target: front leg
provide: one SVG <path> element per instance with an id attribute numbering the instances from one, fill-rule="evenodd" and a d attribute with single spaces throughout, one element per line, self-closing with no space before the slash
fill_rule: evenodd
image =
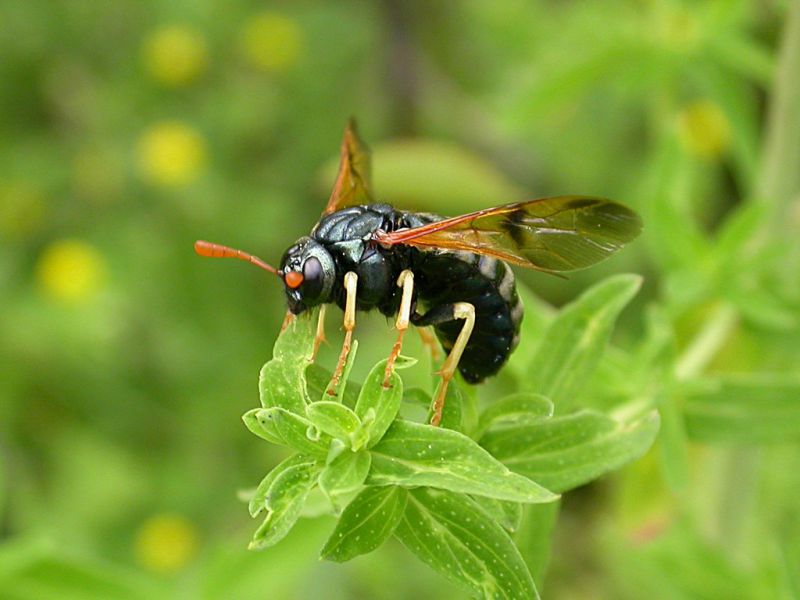
<path id="1" fill-rule="evenodd" d="M 316 358 L 317 354 L 322 343 L 326 341 L 325 332 L 325 325 L 326 305 L 322 304 L 319 309 L 317 325 L 314 342 L 312 356 L 312 363 Z"/>
<path id="2" fill-rule="evenodd" d="M 346 293 L 346 297 L 343 326 L 345 331 L 345 337 L 335 371 L 329 384 L 327 391 L 328 395 L 335 396 L 351 346 L 352 340 L 352 333 L 355 327 L 357 288 L 357 284 L 358 278 L 355 272 L 350 271 L 344 275 L 344 285 Z"/>

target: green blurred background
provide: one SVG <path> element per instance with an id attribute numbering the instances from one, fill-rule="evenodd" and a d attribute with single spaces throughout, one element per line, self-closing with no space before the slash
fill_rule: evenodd
<path id="1" fill-rule="evenodd" d="M 644 237 L 606 264 L 565 281 L 524 272 L 517 275 L 547 301 L 559 306 L 607 274 L 627 270 L 645 274 L 645 288 L 622 320 L 614 342 L 627 349 L 643 335 L 647 305 L 657 305 L 674 327 L 679 352 L 707 333 L 723 333 L 711 355 L 700 357 L 700 371 L 794 375 L 800 366 L 800 203 L 800 57 L 800 11 L 789 1 L 563 0 L 325 2 L 12 0 L 0 4 L 0 596 L 4 598 L 443 598 L 459 594 L 395 543 L 345 565 L 317 562 L 317 552 L 334 522 L 325 518 L 304 520 L 282 544 L 258 554 L 245 549 L 255 525 L 235 492 L 254 486 L 281 455 L 245 430 L 239 417 L 257 403 L 257 371 L 268 358 L 285 309 L 280 286 L 260 271 L 238 263 L 202 261 L 191 250 L 198 237 L 246 249 L 272 263 L 317 221 L 333 182 L 341 132 L 352 114 L 372 149 L 377 196 L 395 205 L 450 215 L 545 194 L 579 193 L 613 197 L 638 209 L 646 222 Z M 788 598 L 800 593 L 800 420 L 794 395 L 780 434 L 748 435 L 746 412 L 737 434 L 712 440 L 680 425 L 687 473 L 663 472 L 660 444 L 637 464 L 567 496 L 556 532 L 551 567 L 540 587 L 549 598 Z M 384 318 L 360 320 L 359 378 L 394 338 Z M 333 342 L 320 359 L 329 366 L 337 349 L 333 313 L 328 322 Z"/>

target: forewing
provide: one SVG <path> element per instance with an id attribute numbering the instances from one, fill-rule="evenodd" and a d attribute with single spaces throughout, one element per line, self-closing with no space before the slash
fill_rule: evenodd
<path id="1" fill-rule="evenodd" d="M 623 205 L 605 199 L 581 196 L 560 196 L 495 207 L 413 228 L 380 235 L 378 241 L 385 244 L 403 244 L 420 247 L 460 250 L 493 256 L 514 264 L 545 271 L 559 272 L 583 269 L 603 260 L 635 238 L 641 232 L 641 220 L 637 214 Z"/>
<path id="2" fill-rule="evenodd" d="M 333 190 L 323 214 L 328 214 L 347 206 L 372 203 L 371 188 L 371 162 L 369 149 L 359 137 L 355 120 L 350 119 L 344 133 L 340 153 L 340 161 L 338 173 Z"/>

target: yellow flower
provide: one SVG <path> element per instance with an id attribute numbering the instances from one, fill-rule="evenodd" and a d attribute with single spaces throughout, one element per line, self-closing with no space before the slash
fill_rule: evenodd
<path id="1" fill-rule="evenodd" d="M 730 143 L 731 133 L 730 124 L 726 116 L 718 106 L 708 101 L 697 101 L 684 108 L 678 116 L 678 134 L 682 145 L 688 154 L 705 159 L 714 159 L 726 151 Z"/>
<path id="2" fill-rule="evenodd" d="M 241 33 L 239 42 L 241 50 L 246 59 L 255 66 L 265 71 L 276 72 L 286 70 L 296 63 L 302 51 L 303 39 L 302 31 L 295 21 L 281 14 L 270 12 L 263 12 L 251 18 L 245 25 Z"/>
<path id="3" fill-rule="evenodd" d="M 0 182 L 0 235 L 11 238 L 24 236 L 38 230 L 43 222 L 46 211 L 42 193 L 40 189 L 32 183 L 23 181 Z"/>
<path id="4" fill-rule="evenodd" d="M 103 285 L 106 275 L 106 266 L 104 258 L 96 248 L 84 241 L 73 239 L 64 239 L 53 242 L 44 251 L 36 264 L 36 276 L 38 283 L 45 294 L 54 299 L 70 303 L 84 303 L 94 298 Z"/>
<path id="5" fill-rule="evenodd" d="M 138 154 L 140 171 L 143 178 L 150 183 L 166 187 L 176 187 L 190 184 L 198 178 L 207 160 L 207 150 L 204 138 L 194 129 L 183 123 L 175 121 L 166 121 L 153 126 L 142 135 L 138 144 Z"/>
<path id="6" fill-rule="evenodd" d="M 204 37 L 196 31 L 180 26 L 170 26 L 159 30 L 149 35 L 144 41 L 142 49 L 142 58 L 145 68 L 153 78 L 163 84 L 176 87 L 186 85 L 197 79 L 206 69 L 208 61 L 208 56 L 206 44 Z"/>
<path id="7" fill-rule="evenodd" d="M 150 570 L 162 574 L 173 573 L 181 569 L 194 558 L 198 550 L 198 537 L 196 528 L 190 521 L 180 515 L 160 514 L 147 519 L 141 526 L 136 536 L 134 549 L 136 558 L 141 565 Z"/>

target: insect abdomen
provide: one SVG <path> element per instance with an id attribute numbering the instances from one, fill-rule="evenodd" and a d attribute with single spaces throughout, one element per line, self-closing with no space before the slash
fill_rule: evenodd
<path id="1" fill-rule="evenodd" d="M 523 314 L 522 304 L 517 294 L 513 272 L 505 263 L 490 257 L 464 252 L 437 251 L 417 251 L 413 258 L 413 269 L 420 301 L 427 308 L 458 302 L 467 302 L 475 306 L 476 316 L 475 327 L 458 367 L 465 380 L 471 383 L 478 383 L 488 376 L 495 374 L 505 362 L 518 343 L 520 326 Z M 446 350 L 451 349 L 464 323 L 459 320 L 435 326 L 437 336 Z"/>

